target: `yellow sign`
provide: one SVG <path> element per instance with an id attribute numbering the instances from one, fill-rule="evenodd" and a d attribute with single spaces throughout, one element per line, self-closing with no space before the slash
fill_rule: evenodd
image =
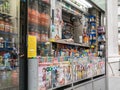
<path id="1" fill-rule="evenodd" d="M 33 36 L 29 35 L 28 38 L 28 58 L 31 58 L 36 57 L 37 53 L 37 40 L 36 36 Z"/>

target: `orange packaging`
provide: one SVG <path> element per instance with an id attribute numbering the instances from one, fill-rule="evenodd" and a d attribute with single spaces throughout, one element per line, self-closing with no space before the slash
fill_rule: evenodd
<path id="1" fill-rule="evenodd" d="M 41 13 L 41 25 L 45 26 L 45 20 L 46 16 L 45 13 Z"/>
<path id="2" fill-rule="evenodd" d="M 89 38 L 90 37 L 86 36 L 84 38 L 84 43 L 88 43 L 89 42 Z"/>
<path id="3" fill-rule="evenodd" d="M 38 22 L 39 17 L 39 13 L 38 10 L 35 10 L 36 15 L 35 16 L 35 22 L 38 26 L 39 23 Z"/>
<path id="4" fill-rule="evenodd" d="M 5 23 L 2 16 L 1 18 L 0 16 L 0 30 L 3 31 L 4 31 L 4 23 Z"/>
<path id="5" fill-rule="evenodd" d="M 5 32 L 10 32 L 10 26 L 9 19 L 7 17 L 5 20 L 5 24 L 4 29 L 5 27 Z"/>
<path id="6" fill-rule="evenodd" d="M 41 19 L 42 21 L 41 14 L 42 13 L 39 13 L 38 20 L 38 25 L 41 25 Z"/>
<path id="7" fill-rule="evenodd" d="M 50 17 L 47 13 L 45 16 L 45 26 L 49 27 L 50 21 Z"/>
<path id="8" fill-rule="evenodd" d="M 77 53 L 77 50 L 75 48 L 73 52 L 76 53 Z"/>
<path id="9" fill-rule="evenodd" d="M 38 20 L 39 12 L 37 10 L 31 9 L 30 20 L 30 22 L 37 24 L 38 24 Z"/>

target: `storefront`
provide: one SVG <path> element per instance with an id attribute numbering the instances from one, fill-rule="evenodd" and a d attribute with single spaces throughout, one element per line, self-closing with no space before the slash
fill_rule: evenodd
<path id="1" fill-rule="evenodd" d="M 105 49 L 106 45 L 106 32 L 104 26 L 104 11 L 98 7 L 93 2 L 84 0 L 20 0 L 22 1 L 16 0 L 2 0 L 0 6 L 0 48 L 0 79 L 4 82 L 0 82 L 0 89 L 5 87 L 12 83 L 13 83 L 12 88 L 17 87 L 15 90 L 19 87 L 20 90 L 47 90 L 49 89 L 54 90 L 58 90 L 62 88 L 62 90 L 73 90 L 71 89 L 77 90 L 88 90 L 88 87 L 91 90 L 98 90 L 96 89 L 106 90 L 104 84 L 104 87 L 100 87 L 96 88 L 93 84 L 96 79 L 101 79 L 106 76 L 105 66 L 106 60 L 105 53 L 106 53 Z M 86 89 L 82 89 L 80 86 L 81 85 L 89 82 L 89 85 Z M 105 80 L 101 82 L 105 84 Z M 82 86 L 86 88 L 86 84 Z"/>
<path id="2" fill-rule="evenodd" d="M 50 0 L 41 0 L 43 1 L 35 0 L 29 0 L 28 9 L 28 89 L 31 90 L 50 90 L 62 90 L 66 89 L 70 90 L 72 89 L 77 90 L 81 89 L 82 90 L 94 90 L 92 89 L 97 90 L 101 89 L 102 90 L 106 90 L 105 85 L 105 80 L 99 83 L 104 83 L 104 86 L 97 86 L 97 88 L 95 83 L 97 77 L 97 79 L 99 79 L 103 77 L 105 77 L 106 72 L 105 71 L 105 54 L 106 38 L 104 24 L 104 11 L 98 7 L 93 3 L 89 1 L 89 2 L 82 0 Z M 89 84 L 86 84 L 82 86 L 79 86 L 84 83 L 87 83 L 90 82 Z"/>

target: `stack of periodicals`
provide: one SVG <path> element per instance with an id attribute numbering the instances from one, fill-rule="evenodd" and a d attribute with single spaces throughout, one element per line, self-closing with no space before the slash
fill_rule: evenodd
<path id="1" fill-rule="evenodd" d="M 100 75 L 105 73 L 105 61 L 102 59 L 95 57 L 91 58 L 85 57 L 40 57 L 39 59 L 38 76 L 39 90 L 43 90 L 43 89 L 45 90 L 51 88 L 62 86 L 73 82 L 74 81 L 85 80 L 83 79 L 91 78 L 97 75 Z"/>

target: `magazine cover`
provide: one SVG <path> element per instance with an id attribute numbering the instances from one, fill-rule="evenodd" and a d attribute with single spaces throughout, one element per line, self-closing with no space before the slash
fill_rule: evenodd
<path id="1" fill-rule="evenodd" d="M 100 67 L 100 72 L 101 74 L 105 74 L 105 60 L 103 59 L 101 59 L 100 63 L 99 61 Z"/>
<path id="2" fill-rule="evenodd" d="M 54 69 L 52 71 L 52 83 L 53 87 L 61 86 L 66 84 L 72 81 L 72 75 L 71 64 L 70 66 L 69 62 L 65 61 L 67 62 L 63 61 L 62 63 L 58 63 L 58 65 L 53 66 Z"/>
<path id="3" fill-rule="evenodd" d="M 52 84 L 51 86 L 51 72 L 52 68 L 50 66 L 44 65 L 40 65 L 38 68 L 38 90 L 46 90 L 50 88 L 51 88 Z"/>
<path id="4" fill-rule="evenodd" d="M 89 63 L 87 67 L 87 78 L 89 78 L 93 76 L 93 69 L 92 71 L 93 67 L 93 64 L 91 63 Z"/>
<path id="5" fill-rule="evenodd" d="M 88 58 L 80 58 L 80 62 L 82 66 L 81 66 L 82 78 L 83 79 L 87 78 L 87 60 L 86 59 Z"/>
<path id="6" fill-rule="evenodd" d="M 73 68 L 72 66 L 73 70 L 73 81 L 76 81 L 78 76 L 77 75 L 77 71 L 78 59 L 77 58 L 73 58 Z"/>
<path id="7" fill-rule="evenodd" d="M 82 66 L 79 62 L 76 66 L 76 68 L 77 80 L 83 79 L 82 78 Z"/>

